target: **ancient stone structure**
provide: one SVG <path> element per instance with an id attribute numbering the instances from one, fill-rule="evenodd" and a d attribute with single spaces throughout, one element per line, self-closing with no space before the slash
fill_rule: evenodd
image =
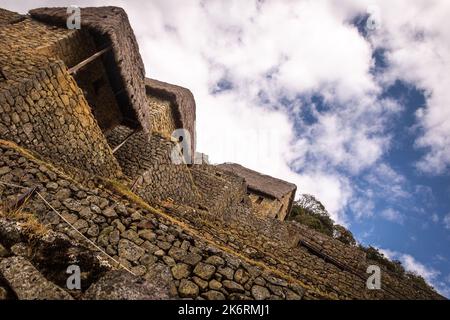
<path id="1" fill-rule="evenodd" d="M 260 173 L 244 167 L 238 164 L 231 163 L 228 163 L 217 166 L 225 171 L 231 172 L 245 179 L 247 186 L 249 195 L 256 213 L 268 218 L 276 218 L 283 221 L 289 213 L 295 196 L 296 188 L 294 184 L 266 175 Z"/>
<path id="2" fill-rule="evenodd" d="M 134 34 L 131 28 L 126 14 L 123 9 L 115 7 L 102 7 L 98 8 L 81 8 L 81 28 L 79 32 L 86 29 L 89 34 L 94 38 L 97 50 L 111 46 L 112 50 L 104 56 L 103 61 L 108 73 L 108 79 L 125 117 L 132 121 L 137 121 L 136 116 L 144 131 L 151 132 L 151 120 L 147 105 L 147 101 L 145 91 L 145 70 Z M 67 8 L 38 8 L 30 11 L 30 15 L 35 20 L 57 26 L 63 29 L 66 27 L 67 16 Z"/>
<path id="3" fill-rule="evenodd" d="M 251 170 L 236 164 L 210 165 L 204 156 L 196 152 L 195 103 L 192 93 L 185 88 L 146 78 L 137 43 L 125 12 L 116 7 L 82 8 L 81 30 L 68 30 L 65 25 L 67 8 L 43 8 L 31 10 L 26 16 L 0 9 L 0 299 L 157 299 L 180 298 L 203 299 L 438 299 L 443 298 L 428 286 L 419 286 L 384 269 L 382 290 L 369 290 L 366 286 L 366 266 L 373 264 L 359 248 L 349 246 L 293 222 L 283 221 L 290 210 L 296 189 L 295 185 Z M 67 267 L 75 263 L 82 269 L 81 290 L 66 288 Z M 178 128 L 189 133 L 191 142 L 182 141 Z"/>
<path id="4" fill-rule="evenodd" d="M 136 193 L 144 197 L 146 200 L 151 202 L 171 198 L 176 201 L 180 202 L 193 204 L 198 202 L 196 195 L 198 194 L 188 167 L 184 165 L 173 165 L 171 158 L 171 153 L 176 147 L 175 143 L 158 133 L 147 134 L 142 131 L 133 135 L 133 130 L 125 126 L 119 126 L 106 135 L 111 148 L 116 147 L 129 136 L 132 135 L 129 139 L 115 154 L 123 171 L 133 182 L 133 186 Z"/>
<path id="5" fill-rule="evenodd" d="M 190 157 L 191 164 L 195 157 L 196 137 L 196 132 L 195 127 L 196 111 L 195 100 L 190 90 L 178 86 L 147 78 L 145 80 L 147 96 L 152 104 L 151 109 L 153 113 L 154 125 L 153 131 L 157 131 L 161 130 L 161 133 L 171 136 L 174 130 L 172 129 L 182 128 L 188 131 L 190 138 Z M 166 103 L 156 103 L 161 100 Z"/>

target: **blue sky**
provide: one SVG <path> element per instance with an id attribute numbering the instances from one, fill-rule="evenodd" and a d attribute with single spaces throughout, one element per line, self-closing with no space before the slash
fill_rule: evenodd
<path id="1" fill-rule="evenodd" d="M 0 6 L 22 12 L 34 7 L 77 4 L 83 6 L 109 4 L 125 8 L 137 37 L 146 69 L 147 76 L 188 87 L 196 97 L 198 150 L 208 154 L 213 162 L 233 161 L 297 184 L 299 193 L 309 193 L 319 197 L 336 221 L 347 226 L 363 244 L 376 246 L 391 258 L 401 260 L 407 269 L 421 274 L 442 293 L 450 297 L 450 38 L 450 2 L 444 0 L 350 1 L 301 1 L 176 1 L 60 1 L 48 0 L 10 1 L 0 0 Z"/>

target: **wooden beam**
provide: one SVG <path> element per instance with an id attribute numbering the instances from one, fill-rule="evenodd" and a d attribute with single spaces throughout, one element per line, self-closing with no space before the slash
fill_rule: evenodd
<path id="1" fill-rule="evenodd" d="M 119 150 L 130 138 L 138 132 L 141 130 L 139 129 L 137 129 L 135 130 L 124 139 L 120 144 L 115 147 L 112 151 L 113 154 Z"/>
<path id="2" fill-rule="evenodd" d="M 30 198 L 34 195 L 37 190 L 37 186 L 35 186 L 28 189 L 22 194 L 21 194 L 17 197 L 16 201 L 12 202 L 6 204 L 3 209 L 7 212 L 14 211 L 20 208 L 23 204 L 27 202 L 29 198 Z"/>
<path id="3" fill-rule="evenodd" d="M 77 72 L 88 64 L 96 59 L 105 53 L 112 49 L 112 47 L 110 46 L 101 50 L 84 60 L 68 70 L 69 74 L 76 74 Z"/>

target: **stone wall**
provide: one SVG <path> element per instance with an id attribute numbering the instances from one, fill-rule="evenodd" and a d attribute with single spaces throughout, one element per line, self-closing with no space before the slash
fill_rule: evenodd
<path id="1" fill-rule="evenodd" d="M 0 142 L 0 181 L 21 185 L 26 187 L 37 186 L 45 199 L 82 233 L 134 273 L 148 279 L 158 276 L 171 283 L 171 293 L 180 297 L 200 299 L 378 299 L 438 299 L 443 298 L 429 289 L 416 287 L 405 279 L 399 279 L 388 273 L 382 273 L 382 290 L 367 290 L 364 277 L 347 268 L 343 268 L 329 259 L 319 256 L 296 242 L 285 241 L 297 234 L 311 242 L 316 241 L 320 251 L 345 264 L 356 256 L 360 256 L 363 263 L 359 268 L 363 271 L 369 262 L 357 253 L 358 249 L 347 247 L 334 239 L 328 238 L 304 227 L 276 220 L 259 219 L 242 207 L 240 214 L 223 212 L 223 216 L 206 211 L 168 203 L 159 211 L 129 197 L 127 192 L 118 193 L 117 188 L 107 190 L 94 180 L 87 184 L 89 188 L 62 175 L 50 167 L 36 160 L 31 160 L 24 154 Z M 56 231 L 65 233 L 77 242 L 83 240 L 37 198 L 32 198 L 26 205 L 25 211 L 35 213 L 41 221 Z M 0 188 L 0 197 L 3 202 L 15 200 L 20 190 L 2 184 Z"/>
<path id="2" fill-rule="evenodd" d="M 83 169 L 91 173 L 106 176 L 116 177 L 120 175 L 120 169 L 101 131 L 92 115 L 87 103 L 72 77 L 68 74 L 65 66 L 60 62 L 53 62 L 26 80 L 13 84 L 7 89 L 0 90 L 0 138 L 13 141 L 38 153 L 50 159 L 56 163 L 61 163 Z"/>
<path id="3" fill-rule="evenodd" d="M 84 59 L 95 51 L 93 42 L 89 35 L 83 31 L 71 30 L 50 26 L 27 18 L 17 23 L 0 27 L 0 36 L 4 42 L 0 50 L 0 62 L 5 79 L 0 82 L 0 138 L 8 139 L 47 157 L 53 161 L 83 169 L 93 174 L 115 177 L 120 176 L 120 169 L 92 114 L 91 109 L 78 85 L 67 72 L 67 66 L 72 66 Z M 81 79 L 96 73 L 96 77 L 104 72 L 101 65 L 92 64 L 80 74 Z M 106 94 L 100 94 L 101 105 L 113 109 L 110 104 L 106 104 Z"/>
<path id="4" fill-rule="evenodd" d="M 6 39 L 8 43 L 19 46 L 21 51 L 33 56 L 38 55 L 62 60 L 69 69 L 94 54 L 97 50 L 95 42 L 91 34 L 85 29 L 73 30 L 52 26 L 27 18 L 23 21 L 5 28 L 2 33 L 7 35 Z M 118 106 L 114 95 L 104 66 L 100 58 L 90 63 L 78 72 L 74 77 L 78 85 L 82 90 L 97 120 L 100 127 L 104 130 L 111 128 L 118 124 L 122 121 L 122 115 Z"/>
<path id="5" fill-rule="evenodd" d="M 67 30 L 55 29 L 54 32 L 47 26 L 33 21 L 29 19 L 26 19 L 17 23 L 13 24 L 4 25 L 0 27 L 0 37 L 2 40 L 2 45 L 0 48 L 0 67 L 3 78 L 0 82 L 0 89 L 8 89 L 13 85 L 28 79 L 33 75 L 38 72 L 50 62 L 57 61 L 56 57 L 49 57 L 44 54 L 40 54 L 40 51 L 48 52 L 47 48 L 54 46 L 54 44 L 68 36 Z"/>
<path id="6" fill-rule="evenodd" d="M 252 202 L 252 205 L 256 214 L 264 218 L 272 219 L 277 218 L 278 214 L 280 211 L 282 204 L 278 199 L 268 196 L 267 195 L 249 190 L 249 196 Z"/>
<path id="7" fill-rule="evenodd" d="M 40 194 L 68 221 L 83 234 L 136 275 L 154 281 L 155 276 L 163 279 L 162 283 L 169 282 L 171 295 L 176 297 L 198 299 L 302 299 L 305 289 L 291 279 L 273 274 L 271 269 L 230 249 L 215 244 L 189 226 L 161 212 L 140 206 L 122 195 L 101 187 L 93 188 L 82 185 L 55 171 L 52 167 L 28 158 L 13 148 L 8 147 L 0 141 L 0 181 L 27 186 L 38 186 Z M 57 215 L 52 211 L 38 197 L 32 197 L 22 211 L 32 213 L 43 223 L 57 232 L 65 234 L 75 241 L 82 243 L 86 242 Z M 0 184 L 0 201 L 14 200 L 21 190 Z"/>
<path id="8" fill-rule="evenodd" d="M 244 179 L 216 168 L 215 166 L 204 164 L 206 165 L 193 165 L 191 168 L 192 175 L 195 183 L 203 199 L 202 204 L 208 211 L 217 214 L 223 214 L 223 212 L 235 212 L 238 205 L 245 204 L 249 206 L 251 205 L 246 193 L 246 187 Z"/>
<path id="9" fill-rule="evenodd" d="M 204 233 L 205 237 L 213 235 L 213 239 L 243 254 L 264 264 L 272 267 L 278 271 L 302 282 L 306 289 L 305 297 L 309 299 L 321 298 L 336 299 L 439 299 L 439 295 L 429 289 L 423 290 L 417 290 L 413 284 L 406 279 L 397 279 L 387 272 L 382 274 L 382 290 L 368 290 L 366 286 L 367 276 L 366 267 L 373 262 L 365 260 L 365 254 L 356 247 L 350 247 L 336 240 L 304 227 L 273 219 L 263 219 L 259 218 L 244 208 L 234 214 L 214 215 L 205 211 L 165 205 L 164 209 L 175 217 L 198 227 L 200 233 Z M 300 239 L 316 246 L 317 251 L 311 251 L 308 247 L 299 244 Z"/>
<path id="10" fill-rule="evenodd" d="M 86 30 L 70 30 L 63 28 L 48 25 L 31 19 L 27 17 L 17 23 L 0 26 L 0 34 L 2 41 L 2 48 L 0 48 L 1 53 L 7 56 L 8 60 L 14 59 L 18 55 L 24 55 L 33 56 L 32 61 L 34 62 L 37 56 L 41 56 L 50 57 L 63 60 L 68 67 L 73 66 L 95 52 L 91 37 Z M 32 68 L 36 66 L 30 61 L 31 62 L 26 66 Z M 15 66 L 14 70 L 20 69 L 21 64 Z M 10 77 L 18 77 L 12 71 Z M 13 66 L 7 64 L 11 69 Z"/>
<path id="11" fill-rule="evenodd" d="M 189 132 L 191 139 L 191 150 L 192 162 L 193 164 L 196 147 L 196 130 L 195 126 L 196 116 L 196 106 L 194 97 L 192 93 L 189 89 L 178 86 L 153 79 L 146 78 L 145 80 L 147 95 L 158 97 L 161 99 L 170 101 L 171 105 L 172 113 L 176 128 L 181 128 L 186 130 Z"/>
<path id="12" fill-rule="evenodd" d="M 132 136 L 114 155 L 115 155 L 123 171 L 133 182 L 134 190 L 145 199 L 153 203 L 159 200 L 171 200 L 186 204 L 194 205 L 200 202 L 200 196 L 196 187 L 193 182 L 191 174 L 186 165 L 179 165 L 173 164 L 170 157 L 175 144 L 166 138 L 156 134 L 148 135 L 141 131 Z M 108 141 L 112 148 L 116 147 L 128 136 L 134 131 L 126 126 L 119 126 L 107 134 Z"/>
<path id="13" fill-rule="evenodd" d="M 283 221 L 290 212 L 297 188 L 296 185 L 268 175 L 263 174 L 245 167 L 239 164 L 233 163 L 223 163 L 216 166 L 224 171 L 229 172 L 244 178 L 247 185 L 248 192 L 252 201 L 252 203 L 256 213 L 262 217 L 271 218 L 276 218 Z"/>
<path id="14" fill-rule="evenodd" d="M 295 194 L 295 192 L 291 192 L 290 194 L 287 194 L 282 197 L 280 201 L 281 202 L 281 206 L 280 209 L 277 214 L 276 218 L 279 220 L 284 221 L 290 212 L 292 207 L 292 204 L 294 200 Z"/>
<path id="15" fill-rule="evenodd" d="M 293 196 L 293 193 L 289 193 L 278 199 L 253 190 L 249 188 L 249 196 L 252 202 L 252 205 L 256 214 L 260 215 L 262 217 L 281 220 L 284 221 L 290 209 L 291 204 Z"/>
<path id="16" fill-rule="evenodd" d="M 170 100 L 165 100 L 159 97 L 147 94 L 148 105 L 150 114 L 151 114 L 152 127 L 152 131 L 166 137 L 171 137 L 173 132 L 177 127 L 175 123 L 174 116 L 172 110 L 172 104 Z"/>
<path id="17" fill-rule="evenodd" d="M 95 118 L 102 131 L 106 131 L 111 129 L 120 124 L 124 119 L 113 92 L 107 75 L 104 67 L 100 60 L 97 60 L 92 62 L 85 68 L 79 71 L 74 77 L 78 85 L 83 92 Z"/>

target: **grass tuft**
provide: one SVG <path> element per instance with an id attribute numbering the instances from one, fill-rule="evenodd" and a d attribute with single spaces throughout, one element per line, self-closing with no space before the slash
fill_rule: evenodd
<path id="1" fill-rule="evenodd" d="M 8 209 L 6 205 L 3 202 L 0 206 L 0 216 L 9 220 L 17 221 L 22 229 L 24 230 L 25 234 L 33 238 L 41 237 L 48 233 L 49 230 L 47 226 L 41 223 L 39 220 L 33 213 L 29 212 L 21 206 L 13 209 Z M 23 205 L 25 205 L 28 200 L 27 198 Z"/>

